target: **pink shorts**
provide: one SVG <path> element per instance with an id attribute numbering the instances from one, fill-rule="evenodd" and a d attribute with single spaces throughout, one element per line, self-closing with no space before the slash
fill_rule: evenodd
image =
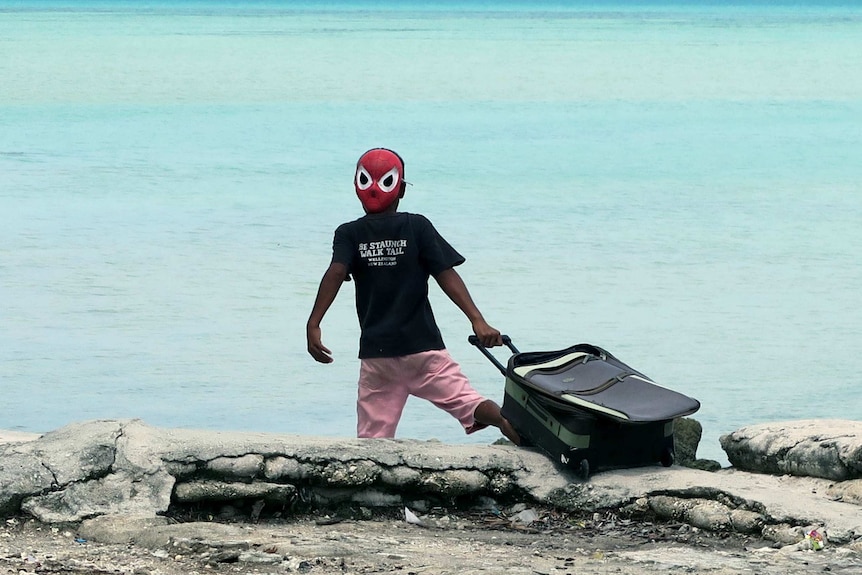
<path id="1" fill-rule="evenodd" d="M 429 401 L 458 419 L 468 435 L 488 426 L 474 420 L 474 413 L 479 404 L 486 400 L 470 384 L 458 365 L 451 357 L 447 350 L 433 350 L 399 357 L 362 359 L 359 379 L 357 409 L 357 436 L 361 438 L 393 438 L 408 397 L 412 395 Z"/>

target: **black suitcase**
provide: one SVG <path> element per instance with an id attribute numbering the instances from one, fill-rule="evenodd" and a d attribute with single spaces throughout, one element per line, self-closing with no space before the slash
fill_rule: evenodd
<path id="1" fill-rule="evenodd" d="M 505 390 L 502 413 L 518 432 L 524 446 L 536 446 L 561 465 L 573 469 L 585 480 L 593 471 L 658 464 L 669 466 L 674 462 L 674 419 L 697 412 L 700 406 L 697 400 L 657 385 L 646 376 L 625 364 L 604 349 L 588 344 L 580 344 L 556 351 L 520 353 L 507 335 L 503 341 L 513 353 L 505 367 L 472 335 L 469 339 L 505 376 Z"/>

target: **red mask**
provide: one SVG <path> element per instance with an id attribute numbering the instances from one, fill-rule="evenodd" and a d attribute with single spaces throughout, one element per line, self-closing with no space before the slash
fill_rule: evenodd
<path id="1" fill-rule="evenodd" d="M 403 195 L 404 183 L 403 179 L 404 167 L 402 160 L 391 150 L 376 148 L 368 151 L 358 160 L 354 183 L 357 195 L 367 213 L 379 213 L 385 211 L 394 202 Z"/>

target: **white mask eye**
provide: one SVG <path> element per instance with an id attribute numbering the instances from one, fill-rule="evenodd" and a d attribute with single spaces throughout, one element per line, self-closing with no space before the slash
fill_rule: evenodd
<path id="1" fill-rule="evenodd" d="M 373 181 L 370 175 L 367 171 L 363 166 L 358 166 L 356 174 L 356 187 L 360 190 L 364 190 L 368 189 L 371 185 Z"/>
<path id="2" fill-rule="evenodd" d="M 383 176 L 382 176 L 378 182 L 378 187 L 384 192 L 388 193 L 392 191 L 396 186 L 399 180 L 399 172 L 397 168 L 393 168 Z"/>

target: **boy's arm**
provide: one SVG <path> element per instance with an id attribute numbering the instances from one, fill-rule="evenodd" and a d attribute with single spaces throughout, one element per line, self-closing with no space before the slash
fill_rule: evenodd
<path id="1" fill-rule="evenodd" d="M 471 322 L 474 332 L 484 347 L 502 346 L 502 337 L 500 331 L 494 328 L 487 323 L 472 299 L 463 280 L 454 268 L 448 268 L 434 277 L 444 292 L 464 313 Z"/>
<path id="2" fill-rule="evenodd" d="M 347 276 L 347 269 L 344 264 L 332 262 L 324 274 L 306 327 L 307 333 L 307 347 L 308 351 L 316 361 L 323 363 L 331 363 L 333 359 L 330 350 L 323 345 L 320 325 L 324 316 L 333 302 L 342 284 Z"/>

